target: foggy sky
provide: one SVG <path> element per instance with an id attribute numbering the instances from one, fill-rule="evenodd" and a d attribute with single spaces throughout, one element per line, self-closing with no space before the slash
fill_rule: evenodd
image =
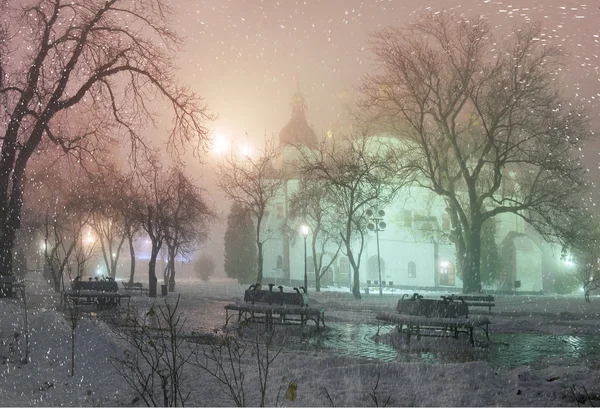
<path id="1" fill-rule="evenodd" d="M 308 99 L 308 118 L 318 135 L 324 134 L 340 110 L 340 95 L 353 91 L 362 74 L 373 68 L 371 55 L 368 49 L 368 33 L 390 25 L 403 25 L 412 20 L 414 13 L 426 9 L 453 8 L 468 16 L 481 14 L 489 16 L 499 38 L 516 24 L 532 19 L 541 20 L 545 28 L 557 36 L 557 40 L 569 53 L 570 66 L 565 87 L 587 100 L 598 97 L 598 71 L 599 35 L 600 11 L 598 2 L 543 0 L 494 1 L 490 0 L 281 0 L 204 0 L 200 1 L 172 0 L 176 10 L 175 28 L 186 37 L 186 47 L 180 58 L 181 77 L 206 99 L 208 106 L 221 117 L 212 127 L 217 130 L 239 135 L 247 134 L 259 143 L 264 139 L 264 133 L 277 135 L 289 118 L 291 94 L 296 90 L 296 74 L 301 90 Z"/>
<path id="2" fill-rule="evenodd" d="M 290 117 L 290 99 L 298 84 L 307 99 L 307 118 L 319 136 L 325 134 L 342 110 L 340 102 L 348 98 L 364 73 L 374 69 L 368 43 L 368 33 L 390 25 L 401 26 L 412 20 L 415 13 L 430 7 L 434 9 L 453 9 L 468 16 L 481 14 L 489 17 L 495 34 L 499 40 L 516 25 L 531 20 L 540 20 L 544 27 L 569 54 L 569 64 L 564 73 L 563 89 L 591 106 L 594 126 L 600 128 L 599 94 L 600 4 L 596 1 L 521 0 L 509 1 L 484 0 L 259 0 L 171 0 L 176 12 L 174 28 L 186 38 L 185 50 L 179 55 L 180 79 L 205 98 L 207 105 L 220 118 L 209 126 L 213 131 L 225 134 L 239 141 L 248 139 L 258 148 L 266 136 L 277 135 Z M 592 142 L 581 152 L 594 180 L 598 178 L 600 143 Z M 222 251 L 222 225 L 215 228 L 214 250 Z M 206 186 L 218 202 L 222 198 L 205 174 Z"/>

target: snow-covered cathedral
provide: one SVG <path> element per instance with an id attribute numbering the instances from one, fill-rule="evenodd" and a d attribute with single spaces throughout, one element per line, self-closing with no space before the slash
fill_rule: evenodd
<path id="1" fill-rule="evenodd" d="M 431 234 L 432 230 L 450 231 L 450 219 L 442 198 L 421 187 L 411 185 L 393 204 L 385 208 L 385 229 L 379 232 L 380 262 L 378 262 L 376 233 L 371 233 L 366 239 L 360 269 L 361 286 L 379 286 L 379 267 L 382 285 L 401 289 L 432 290 L 436 289 L 448 292 L 459 292 L 463 285 L 456 267 L 455 246 L 440 234 Z M 514 214 L 504 214 L 495 218 L 496 228 L 496 241 L 502 259 L 503 267 L 498 276 L 499 282 L 485 289 L 520 292 L 553 292 L 553 280 L 559 274 L 568 272 L 571 263 L 561 259 L 561 247 L 547 243 L 520 218 Z M 296 234 L 285 233 L 282 227 L 288 218 L 289 200 L 299 182 L 292 178 L 286 180 L 279 198 L 272 205 L 263 229 L 271 232 L 264 246 L 264 282 L 301 285 L 304 279 L 305 255 L 304 239 L 298 230 Z M 317 135 L 307 120 L 305 100 L 302 94 L 298 92 L 293 95 L 291 118 L 279 133 L 279 142 L 283 152 L 279 166 L 285 166 L 298 144 L 312 149 L 318 145 Z M 347 257 L 340 253 L 321 281 L 321 285 L 350 286 L 352 281 L 351 267 Z M 310 249 L 307 254 L 308 286 L 314 286 L 315 273 Z M 336 252 L 337 246 L 324 256 L 331 257 Z M 312 248 L 310 232 L 307 237 L 308 248 Z"/>

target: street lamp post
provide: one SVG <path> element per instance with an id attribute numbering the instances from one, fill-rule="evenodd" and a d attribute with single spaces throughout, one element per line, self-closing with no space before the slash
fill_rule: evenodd
<path id="1" fill-rule="evenodd" d="M 307 238 L 309 231 L 309 227 L 306 225 L 302 225 L 301 228 L 301 232 L 303 236 L 304 240 L 304 288 L 307 294 L 308 291 L 307 280 Z"/>
<path id="2" fill-rule="evenodd" d="M 369 208 L 366 213 L 370 220 L 369 224 L 367 226 L 371 231 L 375 231 L 376 233 L 378 269 L 379 279 L 379 292 L 382 297 L 382 286 L 380 256 L 379 237 L 378 233 L 386 228 L 386 224 L 383 220 L 384 215 L 385 217 L 385 212 L 382 210 L 377 211 L 377 215 L 375 217 L 373 212 Z"/>

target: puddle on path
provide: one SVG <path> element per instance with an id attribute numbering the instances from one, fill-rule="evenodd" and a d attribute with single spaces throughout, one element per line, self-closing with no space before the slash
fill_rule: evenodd
<path id="1" fill-rule="evenodd" d="M 441 350 L 428 351 L 426 346 L 421 346 L 414 337 L 411 341 L 414 350 L 392 345 L 382 339 L 398 335 L 391 326 L 383 326 L 380 331 L 380 337 L 376 336 L 378 326 L 363 324 L 331 323 L 326 331 L 320 335 L 313 336 L 308 343 L 311 349 L 326 350 L 342 355 L 349 355 L 384 361 L 410 361 L 446 363 L 453 363 L 485 360 L 493 367 L 511 368 L 521 365 L 544 365 L 544 362 L 553 357 L 574 358 L 590 364 L 600 361 L 600 336 L 557 336 L 537 334 L 520 334 L 490 333 L 491 343 L 487 342 L 482 332 L 475 333 L 481 347 L 471 348 L 463 334 L 458 340 L 450 338 L 439 341 L 449 342 L 449 347 L 445 347 Z M 457 348 L 455 342 L 461 342 Z M 397 342 L 404 342 L 404 337 Z"/>
<path id="2" fill-rule="evenodd" d="M 574 358 L 585 364 L 590 364 L 600 368 L 600 335 L 574 336 L 563 335 L 527 334 L 520 333 L 514 334 L 490 332 L 491 343 L 488 343 L 483 332 L 479 330 L 475 332 L 475 338 L 482 347 L 472 348 L 463 334 L 459 339 L 436 339 L 437 347 L 428 349 L 424 342 L 432 338 L 423 338 L 423 347 L 414 337 L 411 341 L 411 347 L 393 346 L 389 340 L 392 334 L 385 336 L 393 330 L 393 326 L 381 326 L 380 337 L 376 337 L 377 325 L 336 322 L 329 322 L 326 329 L 318 333 L 311 327 L 286 340 L 286 347 L 302 351 L 324 352 L 383 361 L 392 361 L 454 363 L 485 360 L 493 367 L 509 368 L 524 365 L 542 366 L 550 359 L 555 357 Z M 203 304 L 201 308 L 186 304 L 180 305 L 180 311 L 186 320 L 187 331 L 210 332 L 214 329 L 223 327 L 224 321 L 223 302 L 216 301 Z M 404 342 L 403 338 L 396 343 Z M 276 331 L 283 328 L 277 326 Z"/>

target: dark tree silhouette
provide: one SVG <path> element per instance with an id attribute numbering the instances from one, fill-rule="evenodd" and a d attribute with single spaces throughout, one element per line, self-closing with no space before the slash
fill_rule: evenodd
<path id="1" fill-rule="evenodd" d="M 256 245 L 254 237 L 254 226 L 249 213 L 245 212 L 241 204 L 234 202 L 227 217 L 227 223 L 224 240 L 225 250 L 225 254 L 224 267 L 226 275 L 230 278 L 237 279 L 239 283 L 243 284 L 252 283 L 255 279 L 256 274 L 257 256 Z"/>
<path id="2" fill-rule="evenodd" d="M 513 213 L 522 218 L 548 239 L 553 236 L 558 226 L 568 223 L 569 214 L 576 205 L 571 198 L 578 195 L 584 184 L 584 170 L 578 157 L 572 154 L 590 134 L 586 113 L 560 93 L 556 76 L 562 57 L 559 47 L 538 39 L 544 36 L 540 24 L 531 23 L 516 27 L 510 35 L 500 40 L 494 37 L 485 18 L 480 16 L 466 17 L 447 11 L 425 13 L 405 28 L 390 28 L 374 33 L 372 46 L 379 72 L 366 76 L 362 88 L 363 98 L 361 106 L 369 119 L 403 140 L 401 151 L 403 159 L 412 158 L 412 168 L 418 172 L 417 183 L 444 197 L 452 222 L 451 238 L 456 246 L 458 262 L 464 278 L 463 291 L 467 293 L 481 290 L 480 263 L 482 225 L 485 221 L 503 213 Z"/>
<path id="3" fill-rule="evenodd" d="M 268 214 L 268 209 L 282 189 L 285 180 L 282 169 L 276 167 L 279 151 L 272 141 L 268 141 L 258 160 L 249 156 L 241 157 L 232 154 L 218 169 L 218 183 L 223 192 L 234 202 L 239 203 L 244 212 L 248 212 L 253 218 L 255 229 L 255 240 L 258 252 L 257 269 L 257 275 L 256 282 L 261 284 L 263 276 L 263 243 L 271 237 L 268 231 L 263 231 L 263 225 Z"/>
<path id="4" fill-rule="evenodd" d="M 321 285 L 321 280 L 336 260 L 342 246 L 342 241 L 339 235 L 339 222 L 334 202 L 328 195 L 328 191 L 324 183 L 301 179 L 298 189 L 291 197 L 290 208 L 290 219 L 296 223 L 304 223 L 309 226 L 311 233 L 311 250 L 315 275 L 315 289 L 319 293 Z M 335 253 L 328 254 L 325 249 L 332 244 L 337 247 Z M 330 255 L 328 260 L 325 255 Z"/>
<path id="5" fill-rule="evenodd" d="M 402 176 L 390 159 L 390 148 L 380 140 L 359 135 L 336 138 L 333 142 L 323 142 L 316 150 L 298 149 L 300 156 L 298 163 L 299 169 L 304 179 L 323 187 L 339 221 L 337 233 L 343 244 L 343 249 L 353 269 L 353 280 L 352 291 L 355 298 L 361 299 L 359 274 L 361 259 L 364 248 L 365 235 L 368 234 L 366 211 L 375 207 L 382 208 L 392 200 L 400 188 L 405 185 L 407 178 Z"/>
<path id="6" fill-rule="evenodd" d="M 134 212 L 139 223 L 150 239 L 151 243 L 151 254 L 149 264 L 149 297 L 155 297 L 157 292 L 156 261 L 162 245 L 171 240 L 179 249 L 183 246 L 188 247 L 202 242 L 208 234 L 207 227 L 214 217 L 214 213 L 204 201 L 198 188 L 188 179 L 180 168 L 174 167 L 165 171 L 155 158 L 151 158 L 137 177 L 137 190 L 134 196 L 141 200 L 132 206 Z M 173 258 L 178 253 L 169 251 L 169 255 Z"/>
<path id="7" fill-rule="evenodd" d="M 85 163 L 89 155 L 109 144 L 129 142 L 134 152 L 147 148 L 143 135 L 148 123 L 155 124 L 155 115 L 164 104 L 153 109 L 153 99 L 163 98 L 171 109 L 173 124 L 167 143 L 169 151 L 176 154 L 191 142 L 195 153 L 205 149 L 207 131 L 203 123 L 209 117 L 200 98 L 175 82 L 173 59 L 182 42 L 172 29 L 169 20 L 171 11 L 162 0 L 26 0 L 12 3 L 0 8 L 3 24 L 0 30 L 0 98 L 3 108 L 0 112 L 0 222 L 0 274 L 10 274 L 15 233 L 20 227 L 25 171 L 33 154 L 54 144 L 66 152 L 76 155 L 81 163 Z"/>

